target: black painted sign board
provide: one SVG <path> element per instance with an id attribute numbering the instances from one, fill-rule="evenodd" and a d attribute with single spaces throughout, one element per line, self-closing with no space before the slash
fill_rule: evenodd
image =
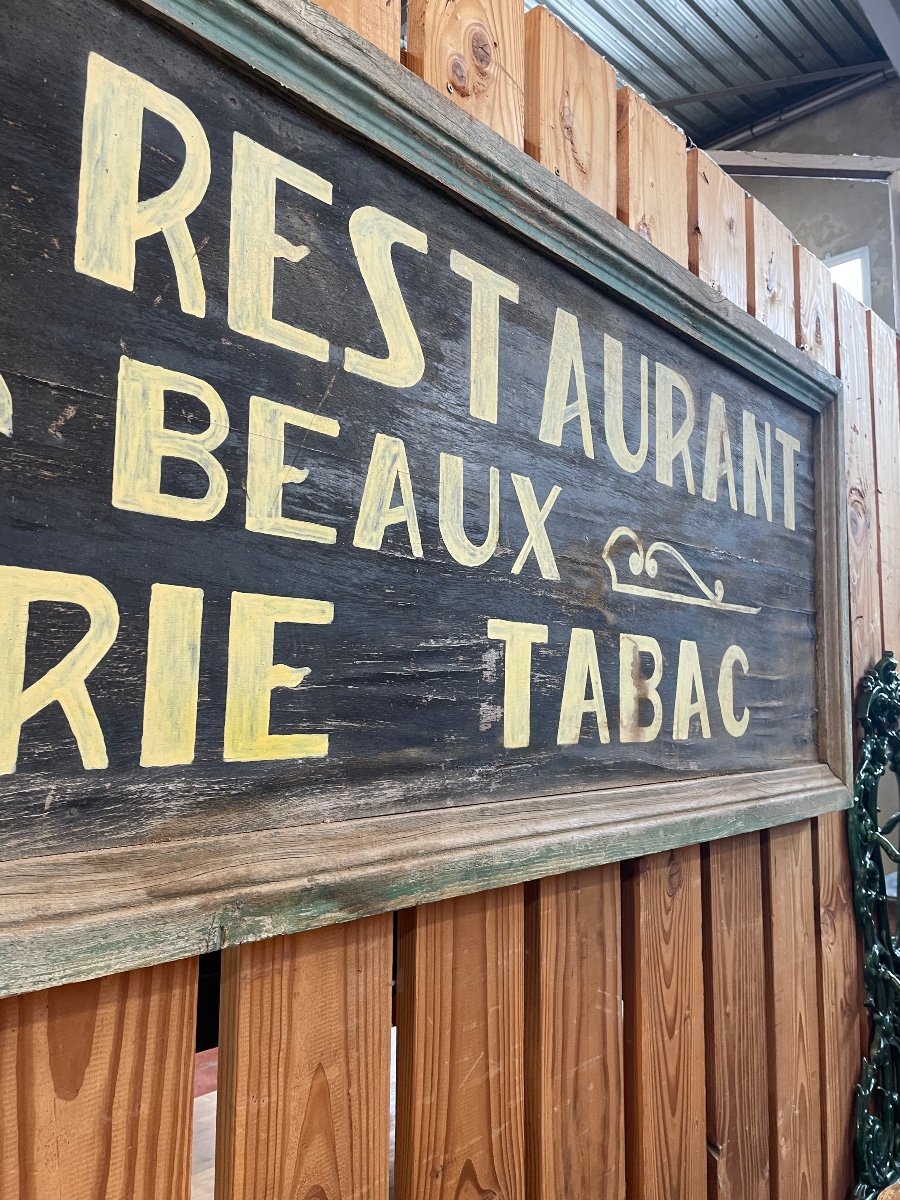
<path id="1" fill-rule="evenodd" d="M 435 95 L 390 63 L 370 113 L 328 84 L 328 69 L 357 70 L 358 45 L 327 46 L 330 18 L 302 10 L 290 26 L 245 4 L 210 5 L 187 37 L 179 4 L 158 6 L 169 20 L 104 0 L 33 5 L 11 0 L 2 45 L 0 388 L 0 858 L 8 867 L 0 930 L 5 990 L 204 947 L 290 928 L 761 825 L 845 803 L 840 516 L 821 458 L 840 433 L 830 381 L 609 219 L 592 211 L 599 282 L 559 235 L 586 210 L 557 190 L 545 198 L 554 243 L 516 227 L 528 206 L 502 189 L 512 172 L 532 199 L 552 182 L 486 131 L 460 127 Z M 68 921 L 73 947 L 62 967 L 14 965 L 31 922 Z M 486 139 L 507 180 L 456 181 L 463 139 Z M 265 68 L 283 38 L 294 38 L 295 97 L 245 70 Z M 147 912 L 126 940 L 87 927 L 138 902 Z M 447 161 L 419 170 L 424 119 Z M 662 312 L 626 282 L 642 270 L 670 307 Z M 22 879 L 43 881 L 23 907 Z"/>

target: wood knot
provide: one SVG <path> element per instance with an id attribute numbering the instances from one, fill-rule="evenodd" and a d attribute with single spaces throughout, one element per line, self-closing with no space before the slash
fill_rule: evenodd
<path id="1" fill-rule="evenodd" d="M 448 90 L 453 91 L 463 96 L 468 96 L 470 92 L 468 69 L 462 55 L 456 53 L 451 56 L 449 64 L 449 73 Z"/>
<path id="2" fill-rule="evenodd" d="M 668 895 L 673 897 L 681 890 L 683 883 L 683 872 L 680 860 L 674 854 L 669 856 L 666 878 L 666 887 Z"/>
<path id="3" fill-rule="evenodd" d="M 734 216 L 729 216 L 727 223 L 727 228 L 730 235 L 734 237 L 736 233 L 736 222 Z"/>
<path id="4" fill-rule="evenodd" d="M 815 324 L 814 340 L 817 345 L 821 346 L 823 342 L 823 337 L 821 320 L 821 316 L 817 314 Z"/>
<path id="5" fill-rule="evenodd" d="M 486 27 L 480 23 L 475 23 L 469 27 L 468 34 L 469 53 L 477 69 L 482 73 L 487 74 L 493 65 L 493 55 L 494 49 L 492 40 Z"/>
<path id="6" fill-rule="evenodd" d="M 570 104 L 568 94 L 563 99 L 560 111 L 560 121 L 564 137 L 569 141 L 573 141 L 574 121 L 574 114 Z"/>

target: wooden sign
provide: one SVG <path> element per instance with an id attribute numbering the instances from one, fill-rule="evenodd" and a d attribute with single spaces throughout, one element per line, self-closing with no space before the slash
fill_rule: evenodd
<path id="1" fill-rule="evenodd" d="M 9 967 L 31 923 L 68 920 L 64 966 L 30 965 L 35 978 L 55 978 L 312 923 L 800 816 L 845 803 L 840 516 L 822 446 L 836 436 L 832 381 L 585 202 L 554 193 L 526 241 L 518 228 L 552 180 L 484 130 L 458 127 L 437 96 L 387 62 L 377 107 L 328 82 L 336 61 L 363 86 L 353 47 L 327 46 L 328 18 L 299 17 L 293 30 L 232 1 L 230 30 L 254 13 L 256 35 L 242 31 L 241 58 L 260 70 L 275 54 L 303 105 L 140 12 L 102 0 L 35 5 L 11 0 L 2 54 L 3 299 L 0 303 L 0 856 L 8 868 L 2 924 Z M 474 186 L 455 176 L 462 138 L 485 141 L 496 174 Z M 414 114 L 435 148 L 428 178 L 396 155 Z M 126 946 L 110 934 L 113 915 L 137 901 L 148 910 Z M 216 41 L 215 4 L 195 14 L 199 36 Z M 507 196 L 508 229 L 493 221 L 511 177 L 525 199 Z M 642 266 L 644 295 L 628 291 Z"/>

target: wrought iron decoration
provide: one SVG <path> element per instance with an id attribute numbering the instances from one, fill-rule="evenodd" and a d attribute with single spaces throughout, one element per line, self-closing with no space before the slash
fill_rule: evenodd
<path id="1" fill-rule="evenodd" d="M 889 836 L 900 824 L 900 810 L 883 819 L 879 811 L 878 785 L 887 767 L 900 774 L 900 679 L 897 660 L 892 653 L 886 653 L 875 667 L 866 673 L 858 696 L 857 717 L 863 728 L 849 828 L 850 851 L 854 883 L 854 903 L 863 938 L 866 1004 L 870 1011 L 872 1034 L 868 1056 L 864 1058 L 856 1100 L 855 1129 L 856 1200 L 875 1200 L 883 1189 L 900 1179 L 900 946 L 891 928 L 882 855 L 899 864 L 900 856 Z"/>

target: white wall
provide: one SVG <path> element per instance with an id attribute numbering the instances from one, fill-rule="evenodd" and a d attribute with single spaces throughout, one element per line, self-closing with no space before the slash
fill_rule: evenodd
<path id="1" fill-rule="evenodd" d="M 822 258 L 867 245 L 871 248 L 872 307 L 884 319 L 894 325 L 893 266 L 887 183 L 739 177 L 739 182 L 781 219 L 803 245 Z M 740 149 L 790 151 L 801 153 L 881 155 L 900 158 L 900 81 L 892 81 L 747 142 Z"/>

